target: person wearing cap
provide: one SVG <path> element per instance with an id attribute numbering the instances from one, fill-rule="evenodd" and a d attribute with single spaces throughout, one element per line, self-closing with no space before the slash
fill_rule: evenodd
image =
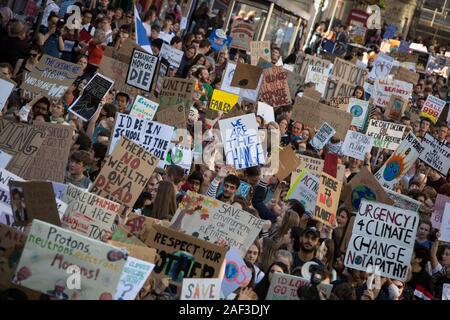
<path id="1" fill-rule="evenodd" d="M 292 270 L 302 266 L 306 263 L 312 261 L 317 263 L 323 265 L 321 261 L 316 258 L 316 250 L 320 244 L 320 233 L 318 229 L 314 227 L 308 227 L 301 235 L 299 239 L 300 243 L 299 251 L 293 253 L 293 261 Z"/>
<path id="2" fill-rule="evenodd" d="M 9 63 L 14 69 L 18 60 L 21 59 L 27 59 L 30 49 L 30 45 L 26 39 L 27 35 L 28 28 L 22 21 L 16 21 L 9 24 L 8 36 L 1 40 L 2 45 L 0 47 L 0 62 Z"/>
<path id="3" fill-rule="evenodd" d="M 65 288 L 66 288 L 64 280 L 58 280 L 55 284 L 54 290 L 49 290 L 45 293 L 48 295 L 52 298 L 63 299 L 61 300 L 66 300 L 68 299 L 68 295 L 65 293 L 64 292 Z"/>

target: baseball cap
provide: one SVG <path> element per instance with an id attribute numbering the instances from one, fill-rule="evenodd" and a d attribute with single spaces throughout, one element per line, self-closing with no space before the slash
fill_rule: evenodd
<path id="1" fill-rule="evenodd" d="M 320 237 L 320 233 L 318 229 L 314 227 L 310 227 L 306 229 L 305 228 L 304 235 L 311 234 L 316 237 Z"/>

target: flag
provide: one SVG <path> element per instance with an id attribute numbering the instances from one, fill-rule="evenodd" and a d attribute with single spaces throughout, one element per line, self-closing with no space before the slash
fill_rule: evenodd
<path id="1" fill-rule="evenodd" d="M 147 33 L 144 27 L 137 9 L 135 5 L 134 9 L 135 25 L 136 43 L 138 44 L 149 53 L 153 54 L 148 37 L 147 38 Z"/>
<path id="2" fill-rule="evenodd" d="M 414 296 L 415 296 L 423 300 L 431 300 L 433 299 L 433 295 L 423 287 L 419 285 L 416 285 L 416 287 L 414 291 Z"/>

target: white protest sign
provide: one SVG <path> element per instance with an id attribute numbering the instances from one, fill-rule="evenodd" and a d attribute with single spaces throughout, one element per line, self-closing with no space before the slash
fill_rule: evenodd
<path id="1" fill-rule="evenodd" d="M 323 98 L 323 96 L 324 96 L 327 84 L 330 74 L 330 68 L 324 68 L 320 66 L 313 65 L 309 65 L 308 68 L 305 80 L 305 83 L 311 82 L 315 83 L 315 87 L 316 91 L 320 92 Z"/>
<path id="2" fill-rule="evenodd" d="M 410 168 L 415 162 L 423 151 L 424 148 L 421 144 L 419 140 L 415 137 L 413 133 L 409 132 L 408 134 L 395 151 L 374 176 L 382 186 L 387 188 L 392 189 L 393 187 Z"/>
<path id="3" fill-rule="evenodd" d="M 179 68 L 183 55 L 183 51 L 177 49 L 165 43 L 163 43 L 160 53 L 160 57 L 166 59 L 172 67 L 177 68 Z"/>
<path id="4" fill-rule="evenodd" d="M 364 127 L 368 113 L 369 109 L 369 101 L 366 101 L 354 98 L 350 98 L 349 101 L 347 111 L 353 115 L 353 117 L 351 125 L 356 127 L 361 130 Z"/>
<path id="5" fill-rule="evenodd" d="M 419 216 L 417 212 L 410 211 L 376 202 L 372 202 L 362 199 L 360 206 L 353 225 L 352 235 L 346 251 L 344 263 L 346 267 L 362 271 L 377 270 L 381 276 L 405 281 L 407 277 L 415 241 L 416 233 L 419 221 Z"/>
<path id="6" fill-rule="evenodd" d="M 149 262 L 134 258 L 135 257 L 128 256 L 126 263 L 122 271 L 118 287 L 114 296 L 114 300 L 134 300 L 146 281 L 155 266 L 155 265 Z"/>
<path id="7" fill-rule="evenodd" d="M 374 85 L 370 83 L 366 82 L 365 82 L 363 87 L 365 92 L 365 100 L 369 100 L 372 96 L 374 91 Z"/>
<path id="8" fill-rule="evenodd" d="M 442 216 L 442 221 L 440 227 L 440 232 L 441 234 L 439 240 L 442 241 L 446 242 L 450 242 L 450 203 L 446 203 L 445 206 L 444 212 Z"/>
<path id="9" fill-rule="evenodd" d="M 9 163 L 13 156 L 1 150 L 0 151 L 0 168 L 6 168 L 6 167 Z"/>
<path id="10" fill-rule="evenodd" d="M 391 150 L 396 150 L 401 142 L 406 126 L 398 124 L 379 120 L 371 119 L 368 127 L 366 135 L 373 138 L 374 142 L 373 141 L 374 147 L 383 148 Z"/>
<path id="11" fill-rule="evenodd" d="M 189 174 L 191 168 L 193 156 L 193 152 L 191 148 L 186 146 L 179 145 L 171 143 L 169 148 L 165 162 L 165 166 L 174 165 L 178 165 L 184 169 L 185 175 Z"/>
<path id="12" fill-rule="evenodd" d="M 260 165 L 265 163 L 264 154 L 260 140 L 255 114 L 253 113 L 218 121 L 222 139 L 224 146 L 226 158 L 226 163 L 233 166 L 237 169 L 243 169 Z"/>
<path id="13" fill-rule="evenodd" d="M 386 193 L 387 193 L 389 198 L 393 201 L 394 201 L 394 206 L 400 208 L 416 212 L 418 212 L 421 203 L 418 201 L 411 198 L 407 196 L 393 191 L 387 188 L 383 188 Z"/>
<path id="14" fill-rule="evenodd" d="M 109 154 L 111 154 L 115 146 L 122 136 L 126 137 L 138 144 L 162 161 L 159 162 L 158 167 L 163 168 L 174 130 L 174 128 L 157 122 L 141 119 L 124 114 L 118 113 L 117 112 L 115 124 L 111 139 L 109 150 Z"/>
<path id="15" fill-rule="evenodd" d="M 239 102 L 241 103 L 244 99 L 248 100 L 252 102 L 256 102 L 258 99 L 259 92 L 263 82 L 264 76 L 263 78 L 263 74 L 261 74 L 258 84 L 257 88 L 255 89 L 244 89 L 242 88 L 241 87 L 239 96 L 240 94 Z"/>
<path id="16" fill-rule="evenodd" d="M 347 134 L 342 147 L 343 153 L 345 155 L 359 160 L 364 161 L 366 152 L 367 154 L 372 149 L 373 143 L 373 138 L 361 133 L 354 131 L 348 130 Z"/>
<path id="17" fill-rule="evenodd" d="M 445 283 L 443 284 L 442 295 L 442 300 L 450 300 L 450 283 Z"/>
<path id="18" fill-rule="evenodd" d="M 181 296 L 180 300 L 220 300 L 220 294 L 222 279 L 218 278 L 211 278 L 213 279 L 205 278 L 198 278 L 200 279 L 192 278 L 184 278 L 183 281 Z"/>
<path id="19" fill-rule="evenodd" d="M 259 233 L 265 220 L 260 219 L 242 210 L 212 198 L 189 191 L 180 204 L 176 213 L 171 222 L 171 228 L 178 231 L 183 231 L 187 234 L 194 235 L 198 238 L 213 243 L 222 239 L 226 241 L 230 247 L 236 248 L 244 255 Z"/>
<path id="20" fill-rule="evenodd" d="M 259 101 L 258 100 L 258 104 L 257 115 L 258 115 L 262 117 L 266 123 L 273 122 L 275 121 L 274 108 L 271 106 L 263 102 Z"/>
<path id="21" fill-rule="evenodd" d="M 441 229 L 440 228 L 442 222 L 442 218 L 445 208 L 446 203 L 450 203 L 450 197 L 441 194 L 437 194 L 437 196 L 435 200 L 434 209 L 434 210 L 431 217 L 432 227 L 437 229 Z"/>
<path id="22" fill-rule="evenodd" d="M 126 79 L 126 84 L 148 92 L 150 91 L 152 84 L 158 60 L 158 58 L 149 53 L 135 49 L 133 49 L 132 57 L 130 62 Z"/>
<path id="23" fill-rule="evenodd" d="M 304 168 L 300 172 L 296 179 L 292 184 L 286 196 L 286 200 L 293 199 L 299 200 L 305 208 L 305 212 L 308 216 L 312 216 L 315 208 L 317 197 L 318 189 L 320 181 L 318 177 Z"/>
<path id="24" fill-rule="evenodd" d="M 447 176 L 448 172 L 450 168 L 450 148 L 446 145 L 441 143 L 436 139 L 428 133 L 423 137 L 421 144 L 424 148 L 424 149 L 419 158 L 421 160 L 434 169 L 442 174 L 443 176 Z"/>
<path id="25" fill-rule="evenodd" d="M 8 185 L 10 181 L 24 181 L 23 179 L 13 174 L 4 168 L 0 168 L 0 215 L 1 213 L 0 219 L 0 223 L 10 226 L 16 227 L 13 213 L 11 205 L 10 192 L 9 185 Z"/>
<path id="26" fill-rule="evenodd" d="M 374 83 L 374 91 L 373 96 L 374 100 L 374 104 L 381 107 L 386 108 L 388 105 L 392 94 L 398 95 L 405 100 L 407 100 L 411 97 L 413 86 L 413 84 L 406 82 L 398 80 L 380 79 L 376 79 Z"/>
<path id="27" fill-rule="evenodd" d="M 420 116 L 426 118 L 430 119 L 433 123 L 436 123 L 446 104 L 446 101 L 440 99 L 430 94 L 431 95 L 428 95 L 426 100 L 421 110 L 421 112 Z"/>
<path id="28" fill-rule="evenodd" d="M 225 298 L 234 291 L 240 287 L 248 282 L 252 276 L 245 263 L 242 257 L 240 252 L 235 248 L 231 248 L 226 255 L 226 263 L 224 276 L 221 287 L 222 294 Z"/>
<path id="29" fill-rule="evenodd" d="M 135 117 L 139 119 L 149 120 L 153 120 L 153 118 L 158 108 L 159 104 L 159 103 L 155 102 L 144 97 L 139 95 L 137 95 L 134 102 L 129 115 Z"/>
<path id="30" fill-rule="evenodd" d="M 61 221 L 63 227 L 70 230 L 97 240 L 103 240 L 107 234 L 112 232 L 112 226 L 116 217 L 120 210 L 120 204 L 88 192 L 69 183 L 63 201 L 68 205 Z"/>
<path id="31" fill-rule="evenodd" d="M 231 86 L 231 84 L 234 74 L 235 70 L 237 66 L 236 63 L 228 62 L 225 70 L 223 76 L 220 89 L 223 91 L 234 94 L 239 95 L 240 93 L 240 88 L 238 87 Z"/>
<path id="32" fill-rule="evenodd" d="M 12 82 L 7 80 L 0 77 L 0 112 L 3 111 L 4 108 L 9 97 L 15 86 L 16 85 Z"/>
<path id="33" fill-rule="evenodd" d="M 369 74 L 368 78 L 370 81 L 374 81 L 378 78 L 379 79 L 386 79 L 390 73 L 394 63 L 394 59 L 390 56 L 382 53 L 379 53 L 376 58 L 373 65 L 370 73 Z"/>
<path id="34" fill-rule="evenodd" d="M 334 135 L 336 131 L 332 126 L 325 122 L 321 125 L 321 126 L 319 130 L 310 141 L 310 145 L 314 147 L 317 150 L 321 150 L 328 142 Z"/>

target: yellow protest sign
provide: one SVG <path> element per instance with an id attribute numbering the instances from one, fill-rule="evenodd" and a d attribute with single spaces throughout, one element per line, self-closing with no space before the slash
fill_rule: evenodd
<path id="1" fill-rule="evenodd" d="M 225 113 L 227 113 L 233 109 L 234 107 L 238 102 L 239 96 L 234 94 L 230 93 L 220 90 L 214 89 L 210 104 L 210 109 L 213 110 L 218 111 L 222 111 Z"/>

